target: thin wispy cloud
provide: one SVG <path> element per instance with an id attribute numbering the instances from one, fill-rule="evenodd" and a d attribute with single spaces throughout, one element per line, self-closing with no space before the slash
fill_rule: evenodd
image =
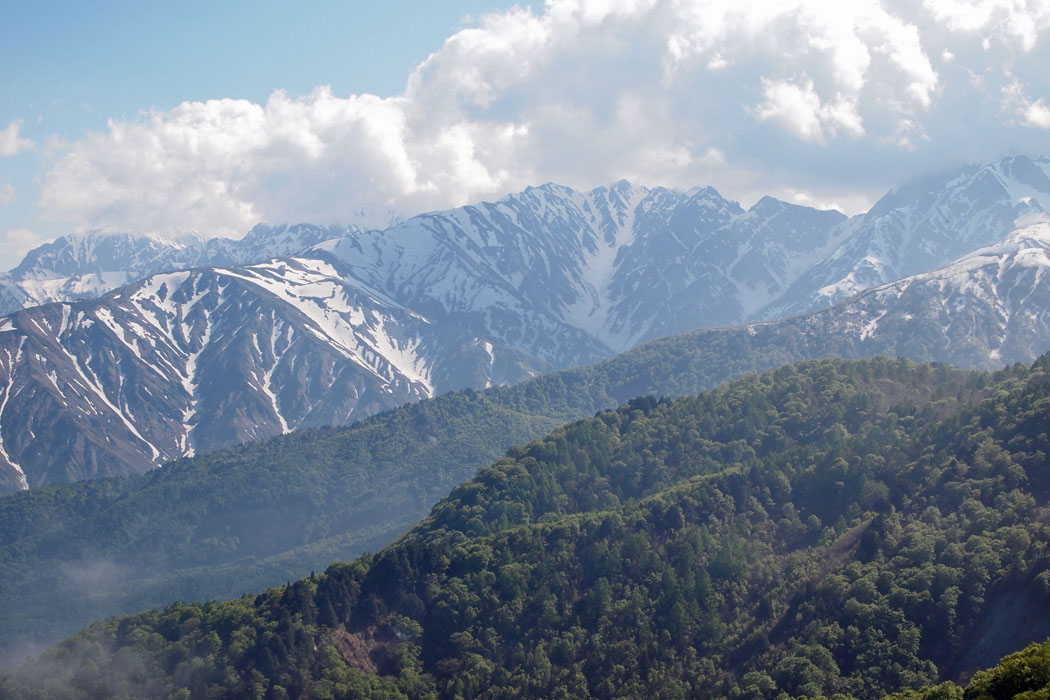
<path id="1" fill-rule="evenodd" d="M 988 160 L 1019 150 L 1041 154 L 1050 144 L 1047 72 L 1050 4 L 996 1 L 903 3 L 789 1 L 551 0 L 541 12 L 517 8 L 480 17 L 476 25 L 457 32 L 414 70 L 400 96 L 337 95 L 324 86 L 300 97 L 276 91 L 264 104 L 232 99 L 184 103 L 169 111 L 152 111 L 132 120 L 111 120 L 105 130 L 57 147 L 41 189 L 40 206 L 48 215 L 94 228 L 238 235 L 260 220 L 382 223 L 390 209 L 406 214 L 489 198 L 548 180 L 585 188 L 624 177 L 642 183 L 685 187 L 708 183 L 743 201 L 768 193 L 803 202 L 823 202 L 857 210 L 908 174 L 965 160 Z"/>

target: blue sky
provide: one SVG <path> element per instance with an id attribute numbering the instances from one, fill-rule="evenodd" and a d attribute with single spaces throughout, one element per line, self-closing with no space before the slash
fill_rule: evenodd
<path id="1" fill-rule="evenodd" d="M 90 129 L 103 129 L 108 118 L 134 118 L 143 109 L 169 109 L 184 101 L 232 97 L 262 102 L 277 88 L 296 94 L 308 92 L 318 85 L 329 84 L 337 94 L 366 93 L 388 96 L 401 92 L 412 69 L 457 30 L 472 23 L 469 17 L 508 6 L 498 1 L 425 2 L 406 0 L 375 2 L 204 2 L 197 0 L 174 2 L 60 2 L 37 0 L 30 2 L 3 2 L 0 86 L 6 98 L 0 104 L 0 122 L 24 118 L 26 135 L 41 139 L 55 130 L 71 139 Z"/>
<path id="2" fill-rule="evenodd" d="M 176 2 L 1 0 L 0 18 L 0 129 L 21 119 L 20 137 L 37 143 L 39 148 L 0 160 L 0 185 L 15 188 L 14 200 L 0 205 L 0 234 L 11 229 L 28 229 L 45 239 L 64 233 L 81 223 L 74 220 L 45 221 L 39 217 L 37 180 L 45 175 L 50 160 L 41 152 L 50 139 L 79 140 L 89 132 L 105 130 L 109 119 L 134 120 L 150 109 L 169 110 L 182 102 L 234 97 L 261 103 L 278 88 L 295 95 L 311 92 L 317 85 L 330 85 L 336 94 L 369 93 L 385 97 L 402 92 L 411 70 L 456 31 L 474 23 L 476 16 L 510 6 L 498 0 L 421 1 L 417 0 L 285 2 L 270 0 L 227 2 L 184 0 Z M 0 249 L 0 270 L 18 262 Z"/>
<path id="3" fill-rule="evenodd" d="M 1050 143 L 1050 6 L 1045 0 L 928 0 L 908 4 L 884 0 L 567 0 L 515 4 L 494 1 L 350 3 L 204 2 L 0 2 L 0 270 L 14 265 L 28 247 L 69 231 L 106 230 L 239 236 L 258 221 L 381 224 L 392 212 L 403 215 L 490 198 L 549 180 L 586 188 L 624 178 L 646 185 L 712 186 L 747 205 L 766 194 L 805 204 L 862 212 L 888 187 L 929 170 L 1020 153 L 1047 154 Z"/>

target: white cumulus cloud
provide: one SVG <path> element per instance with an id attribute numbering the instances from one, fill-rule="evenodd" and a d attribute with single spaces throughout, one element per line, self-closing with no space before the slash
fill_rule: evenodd
<path id="1" fill-rule="evenodd" d="M 1025 51 L 1031 51 L 1043 33 L 1050 29 L 1050 4 L 1044 0 L 925 0 L 925 5 L 931 12 L 936 20 L 945 24 L 953 31 L 979 33 L 987 39 L 989 34 L 1002 41 L 1015 44 Z"/>
<path id="2" fill-rule="evenodd" d="M 381 223 L 389 209 L 405 214 L 490 198 L 548 179 L 584 188 L 626 177 L 644 184 L 686 187 L 708 183 L 742 200 L 766 193 L 786 193 L 795 201 L 864 203 L 913 172 L 963 160 L 988 160 L 1020 147 L 1036 153 L 1048 151 L 1048 2 L 927 0 L 926 4 L 863 0 L 550 0 L 539 13 L 518 7 L 487 15 L 452 36 L 412 72 L 400 96 L 337 95 L 324 86 L 299 97 L 276 91 L 263 105 L 235 99 L 185 103 L 169 111 L 150 111 L 133 120 L 111 120 L 106 130 L 52 149 L 53 162 L 42 183 L 40 205 L 53 219 L 75 221 L 86 227 L 235 235 L 259 221 L 357 221 Z"/>
<path id="3" fill-rule="evenodd" d="M 1017 80 L 1003 87 L 1003 109 L 1007 112 L 1013 112 L 1020 123 L 1045 129 L 1050 129 L 1050 108 L 1044 98 L 1039 98 L 1031 101 L 1027 96 L 1024 87 Z"/>
<path id="4" fill-rule="evenodd" d="M 838 96 L 834 102 L 825 104 L 815 92 L 812 80 L 792 81 L 776 81 L 763 78 L 762 82 L 765 102 L 758 107 L 757 116 L 763 120 L 772 119 L 780 121 L 804 141 L 823 142 L 826 135 L 834 135 L 841 131 L 857 136 L 864 134 L 862 121 L 855 104 L 848 99 Z"/>
<path id="5" fill-rule="evenodd" d="M 1029 104 L 1026 109 L 1024 115 L 1027 123 L 1046 129 L 1050 129 L 1050 108 L 1042 98 L 1034 102 Z"/>
<path id="6" fill-rule="evenodd" d="M 19 134 L 22 123 L 22 119 L 15 119 L 9 123 L 7 127 L 0 131 L 0 156 L 7 157 L 11 157 L 35 147 L 34 142 L 28 139 L 22 138 Z"/>

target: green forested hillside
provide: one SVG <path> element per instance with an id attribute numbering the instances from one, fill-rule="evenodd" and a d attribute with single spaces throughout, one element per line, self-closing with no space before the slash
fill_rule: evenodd
<path id="1" fill-rule="evenodd" d="M 0 499 L 0 665 L 97 619 L 185 600 L 231 597 L 319 571 L 335 560 L 378 549 L 423 517 L 437 500 L 514 444 L 540 437 L 558 425 L 645 394 L 670 396 L 694 393 L 745 373 L 765 370 L 789 361 L 833 354 L 852 355 L 859 351 L 843 338 L 822 341 L 801 319 L 794 324 L 707 330 L 659 340 L 594 366 L 550 374 L 516 386 L 450 394 L 392 411 L 347 429 L 308 431 L 178 462 L 143 476 L 42 488 Z"/>
<path id="2" fill-rule="evenodd" d="M 742 380 L 696 397 L 667 401 L 640 399 L 554 431 L 549 437 L 517 448 L 440 501 L 428 518 L 383 551 L 261 594 L 223 603 L 189 604 L 96 624 L 0 682 L 4 697 L 551 698 L 729 697 L 753 699 L 836 694 L 866 699 L 958 679 L 1050 633 L 1049 509 L 1050 358 L 990 376 L 891 360 L 811 362 Z M 1003 690 L 1046 682 L 1014 670 L 1024 683 L 978 675 L 973 697 L 1013 697 Z M 942 685 L 919 695 L 955 698 L 958 687 Z"/>

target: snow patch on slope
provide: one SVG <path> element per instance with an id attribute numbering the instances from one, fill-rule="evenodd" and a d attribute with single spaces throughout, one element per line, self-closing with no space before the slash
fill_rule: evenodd
<path id="1" fill-rule="evenodd" d="M 16 362 L 9 351 L 4 350 L 7 356 L 8 380 L 3 389 L 3 396 L 0 402 L 0 426 L 3 426 L 3 415 L 8 403 L 14 382 L 14 374 L 16 370 Z M 2 428 L 0 428 L 0 456 L 14 469 L 19 490 L 28 490 L 27 476 L 21 467 L 6 450 L 2 434 Z M 24 343 L 24 338 L 21 338 L 17 355 L 21 355 L 21 348 Z"/>
<path id="2" fill-rule="evenodd" d="M 220 269 L 218 273 L 242 280 L 258 287 L 296 309 L 311 322 L 310 329 L 318 338 L 340 349 L 344 355 L 386 382 L 394 378 L 379 371 L 377 359 L 381 358 L 392 365 L 401 374 L 422 386 L 427 397 L 433 395 L 433 388 L 426 359 L 419 353 L 418 339 L 399 342 L 392 338 L 387 327 L 391 319 L 373 310 L 367 311 L 350 298 L 351 289 L 328 263 L 318 262 L 309 267 L 302 265 L 298 259 L 288 259 L 265 264 L 235 269 Z M 361 293 L 377 306 L 383 305 L 380 301 Z"/>
<path id="3" fill-rule="evenodd" d="M 610 317 L 613 306 L 618 300 L 613 297 L 610 289 L 621 251 L 634 243 L 638 234 L 636 223 L 637 208 L 649 192 L 646 188 L 632 187 L 628 192 L 625 208 L 617 218 L 617 225 L 611 238 L 599 234 L 594 236 L 594 249 L 589 249 L 585 246 L 575 287 L 577 294 L 576 300 L 564 309 L 563 316 L 566 323 L 586 332 L 610 347 L 616 348 L 631 344 L 630 336 L 635 335 L 622 328 L 618 333 L 610 328 Z M 593 212 L 595 207 L 593 201 L 589 201 L 586 208 Z M 596 222 L 592 213 L 592 224 Z"/>

